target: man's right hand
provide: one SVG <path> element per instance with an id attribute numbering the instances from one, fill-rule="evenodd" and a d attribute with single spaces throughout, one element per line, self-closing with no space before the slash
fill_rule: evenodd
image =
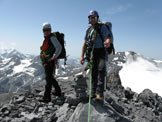
<path id="1" fill-rule="evenodd" d="M 80 60 L 80 62 L 83 66 L 84 62 L 84 57 L 81 57 Z"/>

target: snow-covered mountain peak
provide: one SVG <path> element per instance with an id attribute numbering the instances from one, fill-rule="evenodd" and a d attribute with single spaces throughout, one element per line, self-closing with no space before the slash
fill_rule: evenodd
<path id="1" fill-rule="evenodd" d="M 44 69 L 41 62 L 40 57 L 40 56 L 27 55 L 27 56 L 15 50 L 5 50 L 0 55 L 2 57 L 0 60 L 0 93 L 13 92 L 30 89 L 35 85 L 40 85 L 45 83 L 45 76 Z M 59 68 L 58 66 L 56 72 L 56 77 L 65 77 L 70 76 L 81 71 L 81 68 L 77 68 L 80 67 L 78 60 L 72 59 L 68 59 L 67 64 L 67 65 L 63 66 L 64 63 L 62 59 L 59 63 Z"/>
<path id="2" fill-rule="evenodd" d="M 9 58 L 15 56 L 17 56 L 21 58 L 26 58 L 26 56 L 15 49 L 5 49 L 0 51 L 2 52 L 0 53 L 1 57 L 5 58 Z"/>
<path id="3" fill-rule="evenodd" d="M 145 89 L 151 89 L 152 91 L 157 93 L 162 96 L 161 84 L 162 74 L 162 62 L 160 61 L 150 59 L 152 58 L 144 57 L 144 56 L 140 54 L 127 52 L 126 55 L 126 61 L 122 66 L 122 68 L 119 73 L 123 86 L 128 87 L 130 87 L 132 90 L 137 92 L 138 93 L 142 92 Z"/>

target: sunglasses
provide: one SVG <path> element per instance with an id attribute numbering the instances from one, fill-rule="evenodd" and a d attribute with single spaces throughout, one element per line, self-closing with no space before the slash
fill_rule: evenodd
<path id="1" fill-rule="evenodd" d="M 43 32 L 46 32 L 52 30 L 50 29 L 43 29 Z"/>
<path id="2" fill-rule="evenodd" d="M 97 16 L 90 16 L 89 19 L 97 19 Z"/>

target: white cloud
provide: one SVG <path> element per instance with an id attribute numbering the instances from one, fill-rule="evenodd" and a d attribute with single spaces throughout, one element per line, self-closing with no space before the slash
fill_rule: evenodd
<path id="1" fill-rule="evenodd" d="M 16 45 L 16 43 L 15 42 L 11 42 L 10 47 L 11 49 L 15 49 Z"/>
<path id="2" fill-rule="evenodd" d="M 10 42 L 10 43 L 6 41 L 7 42 L 1 41 L 0 42 L 0 51 L 3 51 L 7 49 L 15 49 L 16 45 L 16 43 L 14 42 Z"/>
<path id="3" fill-rule="evenodd" d="M 123 12 L 127 11 L 128 9 L 132 7 L 132 4 L 128 4 L 124 5 L 114 6 L 110 8 L 107 10 L 106 10 L 105 14 L 111 15 Z"/>
<path id="4" fill-rule="evenodd" d="M 161 61 L 156 61 L 156 63 L 152 63 L 154 62 L 148 60 L 141 57 L 137 57 L 136 61 L 133 60 L 131 56 L 130 58 L 128 54 L 127 56 L 127 60 L 125 64 L 123 66 L 122 70 L 119 72 L 122 83 L 122 84 L 125 88 L 128 87 L 129 87 L 134 91 L 138 93 L 140 93 L 145 89 L 149 89 L 156 93 L 158 93 L 161 97 L 162 95 L 162 91 L 161 87 L 162 83 L 161 81 L 162 77 L 162 67 L 156 65 L 161 65 Z"/>
<path id="5" fill-rule="evenodd" d="M 5 44 L 4 46 L 4 42 L 0 41 L 0 52 L 4 50 L 5 48 L 6 50 Z"/>

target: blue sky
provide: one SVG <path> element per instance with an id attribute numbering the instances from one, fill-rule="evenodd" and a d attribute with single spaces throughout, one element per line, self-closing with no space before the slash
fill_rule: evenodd
<path id="1" fill-rule="evenodd" d="M 160 0 L 79 0 L 15 0 L 0 0 L 0 32 L 1 36 L 0 41 L 0 49 L 5 48 L 14 48 L 21 52 L 30 54 L 34 54 L 38 55 L 40 51 L 40 47 L 43 41 L 42 26 L 43 22 L 48 22 L 52 24 L 53 31 L 59 31 L 65 33 L 65 38 L 67 45 L 67 53 L 71 56 L 76 57 L 80 57 L 81 49 L 84 39 L 86 29 L 89 25 L 88 24 L 88 15 L 89 11 L 94 9 L 98 11 L 100 16 L 100 21 L 111 21 L 113 25 L 113 32 L 115 40 L 114 40 L 116 51 L 134 51 L 142 54 L 149 57 L 157 59 L 162 59 L 162 47 L 161 49 L 162 41 L 162 7 L 161 9 L 162 1 Z"/>

